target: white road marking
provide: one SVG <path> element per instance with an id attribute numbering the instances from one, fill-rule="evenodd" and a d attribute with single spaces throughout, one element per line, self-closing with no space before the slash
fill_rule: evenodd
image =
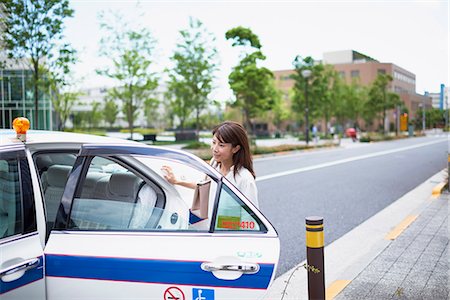
<path id="1" fill-rule="evenodd" d="M 256 178 L 256 181 L 259 182 L 275 178 L 299 173 L 314 170 L 342 164 L 359 160 L 371 158 L 389 154 L 400 152 L 431 145 L 444 142 L 446 140 L 439 140 L 437 141 L 433 141 L 405 147 L 382 151 L 363 155 L 334 161 L 307 167 L 290 170 L 276 173 L 268 175 L 260 176 Z"/>

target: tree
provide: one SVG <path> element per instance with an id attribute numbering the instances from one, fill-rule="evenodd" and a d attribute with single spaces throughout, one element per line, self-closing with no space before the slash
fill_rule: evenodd
<path id="1" fill-rule="evenodd" d="M 156 127 L 156 123 L 160 120 L 160 112 L 158 111 L 159 105 L 159 101 L 153 98 L 149 98 L 144 101 L 144 114 L 146 117 L 147 127 L 154 126 Z"/>
<path id="2" fill-rule="evenodd" d="M 214 73 L 217 68 L 216 58 L 217 54 L 217 50 L 213 45 L 215 38 L 205 29 L 203 23 L 190 17 L 189 28 L 180 32 L 181 38 L 181 42 L 178 43 L 175 51 L 171 58 L 175 65 L 173 69 L 169 71 L 169 76 L 168 89 L 171 91 L 166 95 L 179 99 L 174 99 L 170 102 L 175 106 L 173 112 L 182 120 L 182 124 L 181 128 L 184 129 L 184 123 L 189 115 L 189 111 L 195 111 L 197 138 L 200 125 L 200 115 L 201 111 L 208 107 L 211 101 L 208 97 L 213 88 Z"/>
<path id="3" fill-rule="evenodd" d="M 151 67 L 154 47 L 156 43 L 151 34 L 146 28 L 140 28 L 132 29 L 130 25 L 123 20 L 122 16 L 118 15 L 111 16 L 112 20 L 108 20 L 107 16 L 103 14 L 100 17 L 100 28 L 106 32 L 105 36 L 101 40 L 101 44 L 100 55 L 111 59 L 113 65 L 96 71 L 100 74 L 115 79 L 119 86 L 109 89 L 108 96 L 122 102 L 122 109 L 126 117 L 131 135 L 133 139 L 134 121 L 140 111 L 143 102 L 148 101 L 158 101 L 152 95 L 158 84 L 155 74 L 150 71 Z"/>
<path id="4" fill-rule="evenodd" d="M 382 113 L 381 115 L 382 119 L 381 122 L 384 134 L 386 134 L 386 128 L 385 123 L 387 110 L 395 107 L 400 104 L 400 99 L 398 94 L 388 91 L 388 85 L 393 79 L 391 75 L 387 74 L 378 74 L 376 79 L 372 84 L 369 90 L 369 95 L 368 108 L 376 114 Z"/>
<path id="5" fill-rule="evenodd" d="M 63 53 L 70 50 L 70 45 L 61 42 L 63 37 L 64 23 L 65 19 L 73 16 L 73 9 L 69 8 L 69 0 L 2 0 L 4 13 L 2 38 L 7 54 L 10 59 L 23 60 L 33 73 L 32 82 L 34 89 L 34 103 L 35 109 L 34 124 L 35 128 L 39 128 L 39 116 L 38 111 L 39 103 L 39 83 L 42 79 L 42 75 L 41 71 L 44 63 L 50 71 L 54 61 Z"/>
<path id="6" fill-rule="evenodd" d="M 116 121 L 119 110 L 118 111 L 118 106 L 114 101 L 113 99 L 107 99 L 105 103 L 104 108 L 103 114 L 106 122 L 109 123 L 110 127 L 112 127 L 115 122 Z"/>
<path id="7" fill-rule="evenodd" d="M 314 111 L 316 118 L 323 119 L 325 122 L 325 134 L 328 134 L 328 125 L 331 118 L 334 114 L 336 107 L 336 103 L 339 98 L 339 92 L 340 94 L 342 84 L 338 74 L 331 65 L 318 64 L 313 66 L 312 72 L 316 74 L 313 82 L 311 91 L 315 104 L 315 111 Z"/>
<path id="8" fill-rule="evenodd" d="M 66 122 L 70 115 L 73 107 L 76 103 L 82 93 L 73 89 L 76 81 L 71 74 L 71 66 L 77 62 L 77 51 L 70 49 L 63 49 L 58 57 L 54 62 L 51 71 L 44 66 L 40 72 L 43 76 L 38 85 L 44 90 L 48 90 L 49 91 L 54 111 L 56 112 L 59 119 L 58 126 L 58 130 L 64 131 Z"/>
<path id="9" fill-rule="evenodd" d="M 294 59 L 293 64 L 295 69 L 295 73 L 290 76 L 294 81 L 294 85 L 293 89 L 294 93 L 292 101 L 292 107 L 294 111 L 299 112 L 298 115 L 301 119 L 304 115 L 300 112 L 304 112 L 311 116 L 315 110 L 315 106 L 318 104 L 314 101 L 308 101 L 308 108 L 306 105 L 306 99 L 305 95 L 306 85 L 311 86 L 311 84 L 319 74 L 317 72 L 313 71 L 314 67 L 314 61 L 312 57 L 308 57 L 302 58 L 298 56 Z M 301 74 L 305 70 L 311 70 L 311 74 L 310 77 L 306 78 Z M 308 94 L 309 99 L 314 99 L 313 92 L 315 91 L 309 87 Z"/>
<path id="10" fill-rule="evenodd" d="M 359 128 L 360 126 L 359 122 L 360 118 L 367 115 L 368 117 L 365 121 L 366 126 L 370 125 L 372 119 L 369 115 L 365 114 L 365 109 L 367 101 L 367 88 L 361 85 L 356 81 L 352 82 L 351 84 L 347 84 L 341 81 L 340 85 L 337 90 L 335 99 L 334 103 L 336 104 L 335 107 L 334 115 L 339 123 L 343 129 L 348 125 L 355 128 Z"/>
<path id="11" fill-rule="evenodd" d="M 101 110 L 101 106 L 100 102 L 96 102 L 96 101 L 92 103 L 92 107 L 90 111 L 89 112 L 89 122 L 90 126 L 95 127 L 93 128 L 98 128 L 103 116 L 103 111 Z"/>
<path id="12" fill-rule="evenodd" d="M 176 116 L 178 117 L 180 123 L 179 128 L 180 126 L 181 131 L 184 131 L 185 123 L 192 112 L 192 105 L 190 105 L 191 101 L 189 92 L 186 90 L 188 89 L 184 82 L 178 82 L 173 78 L 173 74 L 168 75 L 171 78 L 168 84 L 168 88 L 165 95 L 167 102 L 167 111 L 172 119 L 172 125 L 173 123 L 173 117 Z"/>
<path id="13" fill-rule="evenodd" d="M 58 131 L 65 131 L 65 125 L 72 112 L 72 108 L 77 102 L 82 93 L 78 92 L 63 92 L 56 94 L 52 97 L 53 108 L 57 113 L 59 117 L 60 121 L 58 127 Z"/>
<path id="14" fill-rule="evenodd" d="M 260 114 L 273 108 L 279 95 L 274 85 L 274 77 L 272 72 L 266 68 L 257 66 L 258 61 L 264 61 L 266 58 L 260 50 L 261 46 L 258 36 L 253 33 L 250 29 L 242 27 L 236 27 L 226 32 L 226 39 L 234 41 L 232 46 L 238 46 L 244 48 L 242 52 L 243 59 L 234 67 L 228 78 L 230 86 L 236 98 L 233 105 L 242 109 L 244 117 L 244 124 L 248 132 L 254 133 L 252 119 Z"/>

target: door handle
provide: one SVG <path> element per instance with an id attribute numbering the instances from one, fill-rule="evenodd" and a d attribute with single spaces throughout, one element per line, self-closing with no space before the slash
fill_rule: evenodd
<path id="1" fill-rule="evenodd" d="M 8 267 L 0 270 L 0 278 L 4 277 L 5 276 L 13 274 L 17 272 L 24 271 L 34 268 L 36 268 L 39 264 L 41 259 L 37 258 L 31 258 L 33 259 L 26 260 Z"/>
<path id="2" fill-rule="evenodd" d="M 229 264 L 213 263 L 209 262 L 209 263 L 206 262 L 201 264 L 201 269 L 205 271 L 211 272 L 220 271 L 229 271 L 240 272 L 246 274 L 254 274 L 258 272 L 260 268 L 261 267 L 257 264 L 251 263 Z"/>

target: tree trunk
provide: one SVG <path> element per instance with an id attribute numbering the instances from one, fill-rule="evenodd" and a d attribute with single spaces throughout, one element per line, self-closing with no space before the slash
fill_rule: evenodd
<path id="1" fill-rule="evenodd" d="M 132 105 L 132 100 L 130 100 L 128 110 L 128 118 L 130 134 L 130 139 L 133 140 L 133 131 L 134 127 Z"/>
<path id="2" fill-rule="evenodd" d="M 386 90 L 384 87 L 383 94 L 383 124 L 382 122 L 383 129 L 383 133 L 385 136 L 387 132 L 386 131 Z"/>
<path id="3" fill-rule="evenodd" d="M 200 130 L 199 123 L 199 118 L 200 110 L 197 106 L 196 111 L 196 139 L 197 143 L 199 140 L 199 128 Z"/>
<path id="4" fill-rule="evenodd" d="M 33 128 L 35 129 L 39 129 L 39 120 L 38 105 L 39 89 L 38 85 L 39 75 L 39 64 L 38 60 L 34 60 L 36 61 L 33 61 L 33 65 L 34 71 L 33 69 L 34 83 L 34 103 L 35 109 L 34 120 L 34 124 Z"/>
<path id="5" fill-rule="evenodd" d="M 250 118 L 249 113 L 247 109 L 244 109 L 244 126 L 246 129 L 249 135 L 253 135 L 253 125 Z"/>

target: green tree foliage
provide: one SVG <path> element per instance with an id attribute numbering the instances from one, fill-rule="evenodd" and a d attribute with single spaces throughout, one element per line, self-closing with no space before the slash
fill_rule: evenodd
<path id="1" fill-rule="evenodd" d="M 147 126 L 148 127 L 156 127 L 157 124 L 160 119 L 160 113 L 158 110 L 159 106 L 159 102 L 157 99 L 153 98 L 149 98 L 144 101 L 144 114 L 146 118 Z"/>
<path id="2" fill-rule="evenodd" d="M 116 120 L 119 112 L 119 110 L 118 106 L 113 99 L 107 99 L 104 105 L 104 108 L 103 113 L 105 121 L 112 127 Z"/>
<path id="3" fill-rule="evenodd" d="M 243 57 L 237 66 L 235 66 L 229 76 L 229 84 L 236 98 L 233 106 L 241 108 L 244 116 L 244 125 L 250 133 L 254 132 L 253 127 L 252 118 L 257 116 L 266 111 L 273 109 L 277 102 L 278 93 L 274 85 L 274 78 L 273 74 L 269 69 L 262 67 L 258 67 L 257 62 L 267 59 L 260 50 L 261 46 L 258 36 L 253 33 L 249 28 L 237 27 L 226 32 L 226 39 L 233 41 L 233 46 L 243 47 L 242 55 Z"/>
<path id="4" fill-rule="evenodd" d="M 339 94 L 341 90 L 342 83 L 337 72 L 334 70 L 333 66 L 329 65 L 318 64 L 313 67 L 313 71 L 316 75 L 312 85 L 312 94 L 316 103 L 314 106 L 315 110 L 313 115 L 318 119 L 323 119 L 327 125 L 331 119 L 335 114 L 336 106 L 339 99 Z M 328 134 L 328 126 L 325 126 L 325 134 Z"/>
<path id="5" fill-rule="evenodd" d="M 52 102 L 54 110 L 56 111 L 58 115 L 60 120 L 58 130 L 63 131 L 65 130 L 65 125 L 67 120 L 72 113 L 72 108 L 77 102 L 79 98 L 82 94 L 81 92 L 73 92 L 68 91 L 64 92 L 58 92 L 52 95 Z"/>
<path id="6" fill-rule="evenodd" d="M 400 100 L 399 95 L 388 90 L 389 84 L 393 79 L 391 75 L 387 74 L 378 74 L 376 79 L 372 84 L 369 90 L 369 96 L 367 108 L 369 110 L 365 112 L 369 114 L 374 114 L 380 118 L 380 123 L 382 124 L 383 132 L 386 133 L 386 129 L 384 125 L 384 120 L 386 120 L 386 114 L 387 110 L 394 108 L 401 103 Z"/>
<path id="7" fill-rule="evenodd" d="M 359 84 L 355 81 L 350 84 L 347 84 L 341 81 L 337 93 L 335 100 L 335 110 L 334 115 L 336 118 L 338 124 L 343 128 L 350 126 L 356 128 L 360 128 L 359 120 L 364 116 L 365 109 L 367 101 L 367 88 Z M 367 119 L 369 120 L 365 120 L 366 126 L 372 124 L 372 119 Z"/>
<path id="8" fill-rule="evenodd" d="M 442 110 L 435 108 L 427 108 L 429 109 L 425 109 L 425 127 L 428 128 L 444 128 L 445 126 L 445 120 L 446 110 Z M 423 109 L 421 106 L 416 112 L 416 116 L 412 122 L 415 126 L 417 130 L 417 128 L 422 128 L 424 113 Z"/>
<path id="9" fill-rule="evenodd" d="M 90 127 L 97 128 L 98 128 L 103 118 L 103 112 L 101 108 L 101 104 L 98 102 L 93 102 L 92 105 L 91 109 L 89 112 L 88 116 L 88 120 Z"/>
<path id="10" fill-rule="evenodd" d="M 55 61 L 66 53 L 72 51 L 70 45 L 62 42 L 65 19 L 73 16 L 73 11 L 69 6 L 69 0 L 2 0 L 3 18 L 1 21 L 4 23 L 3 30 L 1 30 L 2 38 L 7 54 L 10 59 L 20 60 L 27 63 L 33 72 L 32 82 L 34 89 L 34 101 L 35 107 L 34 128 L 38 128 L 39 121 L 38 116 L 39 89 L 42 78 L 42 71 L 44 64 L 47 69 L 51 71 Z"/>
<path id="11" fill-rule="evenodd" d="M 298 56 L 293 60 L 294 69 L 295 73 L 290 76 L 294 81 L 292 107 L 298 114 L 299 119 L 302 119 L 305 115 L 307 107 L 306 106 L 306 86 L 308 83 L 308 113 L 311 117 L 317 110 L 318 103 L 315 99 L 315 95 L 312 94 L 316 91 L 312 87 L 312 86 L 319 74 L 317 70 L 314 70 L 314 61 L 312 57 L 308 57 L 302 58 Z M 303 70 L 311 70 L 311 74 L 309 78 L 304 78 L 302 74 Z"/>
<path id="12" fill-rule="evenodd" d="M 169 76 L 168 88 L 169 92 L 167 95 L 172 100 L 168 102 L 174 106 L 172 110 L 181 121 L 181 128 L 184 129 L 184 124 L 191 111 L 195 113 L 197 136 L 200 126 L 200 115 L 202 111 L 207 108 L 211 101 L 208 97 L 213 88 L 214 73 L 217 69 L 217 51 L 214 45 L 215 39 L 205 28 L 203 24 L 198 20 L 190 18 L 189 24 L 189 28 L 180 31 L 181 38 L 171 59 L 174 63 L 174 68 L 168 72 Z"/>
<path id="13" fill-rule="evenodd" d="M 65 124 L 72 112 L 73 107 L 77 102 L 82 93 L 74 89 L 76 81 L 71 74 L 71 68 L 77 61 L 77 54 L 75 50 L 71 49 L 64 49 L 53 63 L 53 67 L 49 70 L 43 67 L 40 72 L 42 80 L 39 81 L 39 86 L 44 90 L 48 90 L 50 95 L 53 107 L 59 119 L 58 126 L 58 130 L 62 131 L 65 130 Z"/>
<path id="14" fill-rule="evenodd" d="M 182 132 L 184 130 L 186 121 L 191 114 L 193 110 L 191 103 L 190 95 L 187 86 L 182 82 L 178 82 L 173 78 L 171 78 L 165 95 L 166 101 L 166 111 L 172 125 L 174 124 L 174 117 L 177 116 L 179 120 L 180 124 L 179 126 Z"/>
<path id="15" fill-rule="evenodd" d="M 108 91 L 108 96 L 114 99 L 122 102 L 122 110 L 126 117 L 131 135 L 133 139 L 134 122 L 142 107 L 143 102 L 152 100 L 157 101 L 152 95 L 158 84 L 155 74 L 151 72 L 152 59 L 155 42 L 150 32 L 145 28 L 132 29 L 130 25 L 124 21 L 123 17 L 119 15 L 107 16 L 103 13 L 100 17 L 100 27 L 106 33 L 99 44 L 101 44 L 100 55 L 111 59 L 112 65 L 103 69 L 96 71 L 100 74 L 116 80 L 118 85 Z"/>

